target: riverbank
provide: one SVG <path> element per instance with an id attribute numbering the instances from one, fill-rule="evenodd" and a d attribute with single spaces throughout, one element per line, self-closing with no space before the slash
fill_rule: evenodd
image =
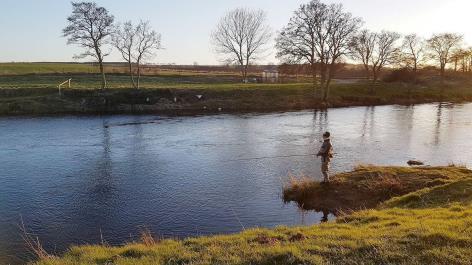
<path id="1" fill-rule="evenodd" d="M 457 167 L 419 167 L 415 168 L 401 167 L 390 167 L 358 166 L 353 171 L 339 174 L 333 176 L 331 182 L 326 184 L 314 181 L 310 179 L 292 179 L 284 189 L 283 197 L 286 202 L 292 201 L 297 203 L 300 207 L 306 210 L 311 210 L 335 212 L 343 212 L 374 208 L 383 202 L 395 197 L 401 196 L 419 190 L 445 184 L 471 175 L 471 171 L 465 168 Z"/>
<path id="2" fill-rule="evenodd" d="M 371 167 L 362 167 L 352 172 L 342 174 L 335 178 L 350 184 L 353 189 L 357 189 L 357 182 L 362 170 L 372 179 L 383 179 L 384 174 L 391 175 L 386 179 L 397 179 L 399 185 L 414 186 L 420 189 L 401 196 L 395 196 L 372 209 L 363 210 L 339 217 L 336 221 L 314 226 L 270 229 L 251 229 L 238 234 L 187 239 L 182 241 L 174 240 L 150 240 L 148 235 L 140 242 L 131 243 L 121 247 L 99 246 L 81 246 L 73 247 L 63 257 L 50 257 L 34 263 L 38 265 L 136 264 L 305 264 L 472 264 L 472 171 L 458 167 L 413 168 Z M 429 180 L 429 185 L 419 185 L 420 181 Z M 374 171 L 381 175 L 368 175 Z"/>
<path id="3" fill-rule="evenodd" d="M 377 84 L 375 94 L 371 93 L 370 84 L 364 83 L 340 83 L 332 85 L 330 101 L 324 104 L 318 97 L 314 97 L 314 91 L 310 83 L 270 84 L 244 84 L 230 83 L 220 84 L 216 83 L 198 84 L 161 84 L 155 88 L 146 88 L 139 90 L 117 88 L 101 91 L 82 88 L 76 89 L 65 89 L 60 96 L 56 88 L 8 88 L 0 89 L 0 115 L 40 115 L 75 114 L 196 114 L 219 113 L 284 111 L 311 109 L 322 109 L 330 107 L 367 106 L 395 104 L 405 105 L 438 102 L 452 102 L 456 103 L 472 101 L 472 90 L 470 84 L 462 82 L 456 83 L 450 83 L 443 86 L 438 84 L 431 84 L 427 86 L 398 83 L 385 83 Z"/>

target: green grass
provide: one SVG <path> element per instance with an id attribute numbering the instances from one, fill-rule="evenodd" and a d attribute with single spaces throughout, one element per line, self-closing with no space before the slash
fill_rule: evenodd
<path id="1" fill-rule="evenodd" d="M 339 218 L 335 221 L 319 225 L 300 227 L 279 227 L 275 229 L 250 229 L 238 234 L 193 238 L 182 240 L 162 240 L 154 244 L 147 244 L 136 242 L 117 247 L 101 246 L 76 246 L 60 257 L 54 257 L 36 262 L 35 265 L 66 265 L 111 264 L 121 265 L 138 264 L 146 265 L 173 264 L 205 265 L 210 264 L 250 264 L 254 265 L 279 264 L 446 264 L 472 264 L 472 198 L 470 190 L 472 179 L 472 173 L 464 168 L 435 168 L 436 173 L 444 174 L 450 177 L 443 184 L 439 184 L 433 188 L 425 188 L 410 194 L 393 198 L 374 209 L 359 211 Z M 410 173 L 414 170 L 419 177 L 424 169 L 405 169 L 396 168 L 396 174 Z M 385 172 L 391 172 L 391 168 L 385 168 Z M 350 178 L 348 173 L 342 177 Z M 372 169 L 377 172 L 382 168 Z"/>
<path id="2" fill-rule="evenodd" d="M 0 63 L 0 76 L 5 76 L 36 75 L 63 75 L 65 76 L 73 74 L 96 74 L 100 73 L 97 64 L 89 63 L 78 63 L 36 62 L 34 63 Z M 141 70 L 143 75 L 178 76 L 204 76 L 233 77 L 240 74 L 236 71 L 211 71 L 182 69 L 149 66 L 143 65 Z M 128 68 L 126 64 L 122 63 L 105 63 L 104 68 L 106 74 L 128 74 Z"/>
<path id="3" fill-rule="evenodd" d="M 158 75 L 156 76 L 143 76 L 141 79 L 141 87 L 144 89 L 158 89 L 162 88 L 177 89 L 216 89 L 220 90 L 237 89 L 255 89 L 264 88 L 268 89 L 289 88 L 310 88 L 312 84 L 259 84 L 255 83 L 245 84 L 238 82 L 238 79 L 230 76 L 226 77 L 207 75 L 196 76 L 192 75 Z M 41 75 L 0 76 L 0 89 L 16 89 L 47 88 L 56 88 L 61 83 L 71 78 L 72 89 L 95 89 L 100 88 L 101 76 L 96 74 L 46 75 Z M 126 89 L 131 87 L 130 78 L 128 75 L 120 74 L 108 74 L 107 79 L 109 89 Z"/>
<path id="4" fill-rule="evenodd" d="M 77 73 L 98 73 L 97 68 L 90 64 L 68 63 L 0 63 L 0 76 L 5 75 L 15 75 L 38 74 L 54 74 Z"/>
<path id="5" fill-rule="evenodd" d="M 427 188 L 433 187 L 454 181 L 459 180 L 471 175 L 471 171 L 465 168 L 452 166 L 450 167 L 420 167 L 416 168 L 398 167 L 357 166 L 353 171 L 345 173 L 338 174 L 332 177 L 332 181 L 327 185 L 308 179 L 291 179 L 284 188 L 284 200 L 296 202 L 302 207 L 308 210 L 326 210 L 334 212 L 338 211 L 353 210 L 376 207 L 381 203 L 391 198 L 396 197 Z"/>
<path id="6" fill-rule="evenodd" d="M 40 75 L 0 76 L 0 115 L 27 114 L 96 113 L 158 113 L 164 111 L 199 113 L 216 112 L 221 108 L 224 112 L 269 111 L 281 111 L 333 107 L 364 106 L 395 104 L 414 104 L 436 102 L 472 102 L 472 85 L 466 81 L 451 83 L 441 86 L 434 82 L 425 87 L 418 85 L 407 85 L 399 83 L 382 83 L 377 85 L 376 94 L 371 94 L 369 83 L 332 84 L 328 105 L 321 101 L 319 90 L 315 94 L 311 83 L 288 83 L 266 84 L 255 83 L 243 84 L 231 77 L 202 75 L 198 76 L 187 75 L 146 76 L 142 77 L 142 88 L 139 92 L 131 89 L 128 75 L 108 75 L 109 87 L 106 93 L 92 93 L 100 85 L 100 76 L 77 74 L 73 75 Z M 65 89 L 64 96 L 58 98 L 57 85 L 68 78 L 72 76 L 72 89 Z M 110 103 L 105 106 L 100 105 L 105 95 Z M 196 100 L 197 93 L 205 96 L 202 100 Z M 177 103 L 173 102 L 174 95 L 179 99 Z M 144 98 L 150 98 L 151 102 L 143 102 Z"/>

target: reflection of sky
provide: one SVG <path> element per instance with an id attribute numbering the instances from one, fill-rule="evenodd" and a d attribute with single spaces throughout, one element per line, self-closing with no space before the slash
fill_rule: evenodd
<path id="1" fill-rule="evenodd" d="M 166 118 L 152 116 L 76 117 L 52 118 L 0 118 L 0 166 L 0 249 L 10 256 L 21 243 L 15 226 L 21 214 L 29 228 L 39 235 L 49 247 L 85 243 L 96 243 L 100 241 L 100 230 L 108 242 L 116 244 L 132 239 L 143 225 L 160 235 L 179 236 L 236 232 L 245 227 L 308 224 L 320 222 L 322 213 L 302 212 L 291 204 L 285 206 L 281 200 L 281 188 L 288 175 L 320 177 L 319 162 L 312 157 L 299 155 L 316 153 L 322 133 L 326 130 L 332 131 L 335 152 L 332 169 L 337 172 L 347 170 L 360 163 L 404 165 L 409 158 L 423 160 L 429 164 L 470 163 L 472 156 L 472 143 L 470 139 L 472 104 L 454 106 L 431 104 L 411 107 L 391 106 L 332 109 L 327 112 L 298 112 L 279 114 Z"/>

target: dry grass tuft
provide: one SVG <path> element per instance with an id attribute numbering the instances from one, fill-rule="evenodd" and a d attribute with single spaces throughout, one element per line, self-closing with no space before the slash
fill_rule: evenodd
<path id="1" fill-rule="evenodd" d="M 154 237 L 151 232 L 148 228 L 145 228 L 141 230 L 140 235 L 140 242 L 146 246 L 148 247 L 156 245 L 159 241 L 159 240 Z"/>
<path id="2" fill-rule="evenodd" d="M 28 232 L 24 223 L 23 219 L 22 217 L 19 226 L 21 232 L 21 236 L 26 245 L 28 250 L 37 258 L 41 260 L 46 260 L 52 258 L 53 256 L 48 253 L 43 247 L 38 237 Z"/>

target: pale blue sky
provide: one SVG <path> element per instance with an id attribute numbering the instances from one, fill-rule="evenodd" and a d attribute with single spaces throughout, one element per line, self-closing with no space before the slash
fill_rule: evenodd
<path id="1" fill-rule="evenodd" d="M 170 1 L 158 0 L 96 0 L 98 4 L 108 8 L 118 21 L 131 20 L 149 20 L 154 28 L 162 34 L 162 39 L 165 50 L 160 51 L 152 63 L 166 63 L 189 64 L 196 62 L 200 64 L 218 64 L 217 58 L 211 51 L 209 36 L 219 18 L 228 10 L 239 7 L 260 8 L 267 12 L 269 24 L 275 32 L 285 25 L 295 9 L 302 3 L 308 2 L 308 0 L 174 0 Z M 73 61 L 72 56 L 80 51 L 75 46 L 66 46 L 66 40 L 61 37 L 61 31 L 71 10 L 70 1 L 56 0 L 0 0 L 0 62 L 21 61 Z M 324 0 L 328 3 L 335 2 L 344 4 L 346 10 L 364 19 L 366 27 L 374 30 L 387 29 L 405 33 L 416 32 L 426 37 L 435 32 L 451 31 L 463 34 L 467 42 L 472 44 L 472 24 L 471 20 L 472 0 Z M 270 62 L 277 63 L 273 53 L 260 63 Z M 105 60 L 116 61 L 120 58 L 115 52 Z"/>

